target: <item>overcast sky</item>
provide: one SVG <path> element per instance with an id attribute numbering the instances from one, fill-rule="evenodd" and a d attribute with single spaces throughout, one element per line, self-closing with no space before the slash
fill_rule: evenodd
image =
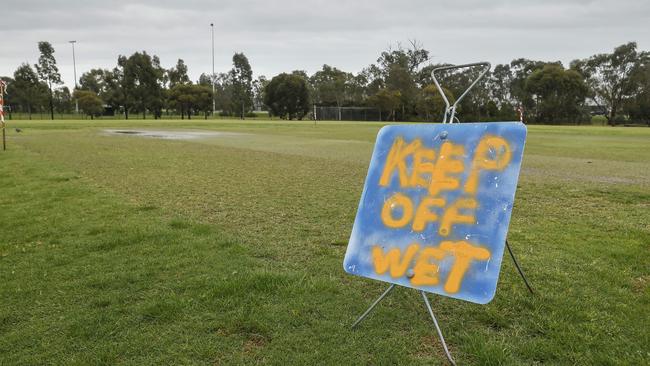
<path id="1" fill-rule="evenodd" d="M 36 63 L 38 56 L 37 41 L 46 40 L 52 43 L 63 80 L 69 86 L 74 85 L 70 40 L 76 40 L 77 76 L 94 67 L 113 68 L 119 54 L 128 55 L 140 49 L 159 56 L 164 67 L 171 67 L 179 57 L 184 59 L 189 68 L 190 77 L 195 81 L 201 72 L 211 72 L 210 23 L 214 23 L 215 43 L 215 72 L 230 70 L 232 53 L 240 51 L 246 54 L 256 75 L 272 76 L 281 72 L 299 69 L 312 73 L 325 63 L 354 73 L 375 61 L 381 51 L 398 42 L 408 44 L 408 39 L 417 39 L 433 56 L 433 62 L 463 63 L 484 60 L 495 63 L 505 63 L 520 57 L 543 60 L 560 60 L 567 65 L 571 60 L 610 51 L 616 46 L 629 41 L 636 41 L 641 49 L 650 50 L 650 0 L 457 0 L 453 1 L 337 0 L 215 1 L 193 0 L 177 1 L 163 0 L 97 1 L 22 0 L 0 5 L 0 75 L 11 75 L 21 62 Z"/>

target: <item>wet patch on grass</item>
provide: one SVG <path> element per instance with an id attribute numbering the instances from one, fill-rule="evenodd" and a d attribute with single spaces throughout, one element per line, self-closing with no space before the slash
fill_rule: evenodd
<path id="1" fill-rule="evenodd" d="M 229 132 L 205 131 L 194 131 L 172 130 L 118 130 L 108 129 L 103 132 L 108 135 L 114 135 L 133 136 L 147 138 L 170 140 L 193 140 L 217 137 L 226 137 L 240 135 L 240 134 Z"/>

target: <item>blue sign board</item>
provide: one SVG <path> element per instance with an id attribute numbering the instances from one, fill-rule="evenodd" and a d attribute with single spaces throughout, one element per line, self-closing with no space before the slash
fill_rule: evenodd
<path id="1" fill-rule="evenodd" d="M 523 153 L 526 135 L 526 125 L 516 122 L 492 122 L 486 123 L 394 125 L 383 127 L 378 134 L 368 173 L 344 261 L 344 269 L 348 273 L 481 304 L 490 302 L 495 294 Z"/>

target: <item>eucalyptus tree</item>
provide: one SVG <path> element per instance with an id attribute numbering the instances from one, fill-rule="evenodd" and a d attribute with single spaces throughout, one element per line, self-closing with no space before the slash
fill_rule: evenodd
<path id="1" fill-rule="evenodd" d="M 396 116 L 395 110 L 400 106 L 401 100 L 401 93 L 395 90 L 391 90 L 387 88 L 380 89 L 374 94 L 368 98 L 368 103 L 373 106 L 379 109 L 380 120 L 382 119 L 382 115 L 385 111 L 389 113 L 387 119 L 391 119 L 395 122 Z"/>
<path id="2" fill-rule="evenodd" d="M 380 99 L 386 103 L 378 103 L 385 106 L 393 102 L 395 96 L 399 94 L 399 105 L 401 112 L 400 119 L 405 120 L 416 113 L 416 104 L 419 93 L 418 87 L 426 86 L 419 83 L 423 66 L 429 59 L 429 51 L 422 48 L 419 42 L 412 40 L 406 49 L 399 42 L 395 48 L 391 47 L 381 53 L 376 65 L 371 65 L 365 70 L 365 74 L 369 75 L 368 82 L 368 95 L 373 96 L 372 103 L 377 104 Z M 395 108 L 391 108 L 391 118 L 396 119 Z"/>
<path id="3" fill-rule="evenodd" d="M 128 121 L 131 105 L 130 99 L 127 98 L 126 89 L 126 82 L 124 76 L 124 65 L 126 62 L 126 57 L 120 55 L 118 58 L 117 66 L 110 71 L 105 71 L 103 79 L 105 87 L 103 98 L 106 103 L 113 108 L 114 112 L 122 109 L 124 116 Z"/>
<path id="4" fill-rule="evenodd" d="M 129 57 L 125 59 L 121 56 L 118 62 L 122 61 L 123 79 L 122 85 L 128 104 L 133 106 L 143 114 L 143 118 L 146 118 L 146 111 L 151 110 L 156 118 L 160 117 L 161 111 L 163 104 L 163 96 L 162 80 L 164 71 L 160 66 L 160 62 L 157 56 L 151 56 L 145 52 L 136 52 Z"/>
<path id="5" fill-rule="evenodd" d="M 581 74 L 572 69 L 566 70 L 560 65 L 554 64 L 547 64 L 543 68 L 533 71 L 527 78 L 525 84 L 525 90 L 534 97 L 537 102 L 535 113 L 536 122 L 549 123 L 574 122 L 579 122 L 583 119 L 584 111 L 584 103 L 587 95 L 588 89 Z"/>
<path id="6" fill-rule="evenodd" d="M 79 79 L 79 89 L 84 90 L 88 90 L 93 92 L 101 96 L 106 90 L 106 74 L 110 71 L 98 68 L 95 68 L 83 73 Z"/>
<path id="7" fill-rule="evenodd" d="M 263 74 L 253 81 L 253 99 L 254 109 L 261 110 L 265 107 L 264 102 L 264 92 L 265 88 L 269 81 Z"/>
<path id="8" fill-rule="evenodd" d="M 201 73 L 198 80 L 196 82 L 197 84 L 202 85 L 210 86 L 211 88 L 212 82 L 212 76 L 205 73 Z"/>
<path id="9" fill-rule="evenodd" d="M 175 85 L 180 84 L 191 84 L 191 81 L 188 75 L 188 68 L 185 64 L 183 59 L 178 59 L 176 65 L 166 71 L 167 77 L 168 85 L 171 90 Z"/>
<path id="10" fill-rule="evenodd" d="M 56 112 L 61 114 L 70 113 L 73 111 L 74 103 L 69 88 L 64 86 L 54 90 L 53 97 L 53 102 L 54 108 Z"/>
<path id="11" fill-rule="evenodd" d="M 530 74 L 532 74 L 535 70 L 542 69 L 547 62 L 530 60 L 523 58 L 512 60 L 509 67 L 512 74 L 510 81 L 510 94 L 515 104 L 522 107 L 527 111 L 532 111 L 535 107 L 535 101 L 532 95 L 527 91 L 525 86 L 526 80 Z"/>
<path id="12" fill-rule="evenodd" d="M 62 83 L 54 55 L 54 49 L 50 43 L 45 41 L 37 42 L 40 54 L 38 62 L 35 66 L 39 77 L 42 81 L 46 83 L 49 89 L 49 106 L 52 121 L 54 118 L 53 87 L 54 86 Z"/>
<path id="13" fill-rule="evenodd" d="M 634 76 L 638 85 L 638 90 L 633 97 L 628 99 L 627 103 L 625 103 L 624 110 L 632 120 L 644 122 L 650 125 L 650 52 L 644 52 L 640 55 L 641 61 L 634 75 Z"/>
<path id="14" fill-rule="evenodd" d="M 231 110 L 244 119 L 246 113 L 251 111 L 253 106 L 253 88 L 252 83 L 253 79 L 251 66 L 246 56 L 242 53 L 235 53 L 232 58 L 233 66 L 229 73 L 231 92 L 231 101 L 232 105 Z"/>
<path id="15" fill-rule="evenodd" d="M 178 111 L 183 119 L 186 115 L 189 120 L 193 114 L 198 112 L 203 113 L 205 119 L 212 112 L 212 91 L 211 86 L 196 84 L 184 84 L 180 83 L 177 84 L 169 90 L 169 98 L 170 106 Z"/>
<path id="16" fill-rule="evenodd" d="M 27 112 L 30 120 L 32 117 L 32 113 L 47 100 L 48 88 L 46 84 L 40 81 L 38 75 L 29 64 L 23 63 L 15 70 L 10 95 L 12 102 L 20 106 L 23 112 Z"/>
<path id="17" fill-rule="evenodd" d="M 314 102 L 320 104 L 335 105 L 338 109 L 338 119 L 341 120 L 341 108 L 347 98 L 349 89 L 349 80 L 352 79 L 352 75 L 325 64 L 322 69 L 313 74 L 309 79 L 313 92 L 313 96 Z"/>
<path id="18" fill-rule="evenodd" d="M 619 112 L 623 107 L 625 100 L 631 98 L 638 92 L 639 80 L 635 75 L 637 69 L 642 65 L 644 53 L 637 52 L 637 44 L 633 41 L 615 48 L 612 53 L 597 54 L 587 59 L 574 61 L 571 66 L 585 76 L 589 87 L 591 100 L 599 106 L 603 107 L 607 112 L 606 117 L 609 124 L 616 124 Z"/>
<path id="19" fill-rule="evenodd" d="M 430 84 L 422 89 L 416 104 L 416 110 L 419 116 L 426 121 L 440 121 L 444 114 L 446 105 L 436 86 L 434 84 Z M 452 92 L 445 88 L 443 90 L 451 104 L 455 102 L 455 98 Z"/>

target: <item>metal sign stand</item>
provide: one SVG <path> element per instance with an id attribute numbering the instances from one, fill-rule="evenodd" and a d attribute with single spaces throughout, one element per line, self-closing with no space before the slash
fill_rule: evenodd
<path id="1" fill-rule="evenodd" d="M 452 365 L 456 365 L 449 351 L 438 323 L 426 294 L 424 291 L 419 291 L 422 296 L 428 311 L 432 319 L 437 332 L 439 338 L 443 347 L 447 358 Z M 353 329 L 362 321 L 366 318 L 375 307 L 380 302 L 395 288 L 396 284 L 391 284 L 384 292 L 380 297 L 376 299 L 366 311 L 355 321 L 351 327 Z"/>
<path id="2" fill-rule="evenodd" d="M 468 93 L 485 75 L 490 70 L 491 65 L 488 61 L 468 64 L 446 66 L 437 68 L 432 71 L 432 76 L 435 84 L 445 103 L 446 107 L 442 123 L 449 123 L 460 122 L 456 116 L 456 109 L 458 104 Z M 436 71 L 440 71 L 474 67 L 485 67 L 478 76 L 451 106 L 449 101 L 438 81 L 435 75 Z M 450 363 L 455 366 L 456 364 L 450 353 L 439 325 L 425 291 L 420 290 L 424 303 L 437 331 L 438 336 L 443 347 L 447 358 Z M 352 329 L 356 328 L 372 311 L 397 285 L 392 283 L 370 306 L 351 326 Z M 518 272 L 530 293 L 534 293 L 524 273 L 516 259 L 506 238 L 505 245 L 513 261 Z"/>
<path id="3" fill-rule="evenodd" d="M 419 290 L 422 296 L 429 314 L 431 317 L 435 327 L 442 346 L 443 346 L 447 359 L 452 365 L 456 365 L 449 351 L 443 335 L 437 320 L 432 310 L 432 308 L 428 298 L 426 292 Z M 397 285 L 392 283 L 351 326 L 352 329 L 356 328 L 372 311 L 377 306 Z M 505 244 L 507 249 L 521 277 L 530 293 L 534 294 L 533 290 L 518 263 L 511 249 L 507 240 L 506 239 Z"/>

